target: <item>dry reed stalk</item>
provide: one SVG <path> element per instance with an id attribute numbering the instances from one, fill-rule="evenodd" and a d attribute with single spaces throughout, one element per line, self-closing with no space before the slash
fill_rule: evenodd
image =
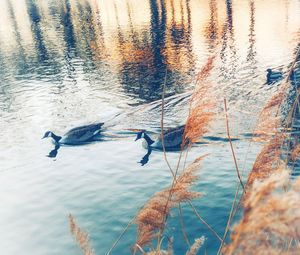
<path id="1" fill-rule="evenodd" d="M 280 156 L 282 151 L 281 148 L 285 138 L 284 134 L 277 133 L 269 142 L 269 143 L 265 145 L 257 157 L 252 169 L 252 170 L 249 175 L 247 183 L 247 186 L 251 186 L 255 180 L 262 180 L 270 176 L 277 168 L 280 161 Z"/>
<path id="2" fill-rule="evenodd" d="M 198 178 L 196 174 L 197 170 L 199 169 L 199 165 L 204 156 L 198 158 L 190 165 L 184 170 L 171 187 L 158 192 L 147 202 L 145 206 L 141 209 L 136 218 L 136 222 L 138 229 L 138 237 L 136 243 L 137 244 L 142 247 L 147 245 L 151 242 L 153 238 L 157 237 L 161 231 L 165 226 L 165 221 L 170 212 L 171 208 L 176 207 L 179 203 L 189 201 L 200 196 L 200 193 L 189 190 Z"/>
<path id="3" fill-rule="evenodd" d="M 225 98 L 224 100 L 225 117 L 226 119 L 226 128 L 227 134 L 229 141 L 232 154 L 233 157 L 236 170 L 239 181 L 244 192 L 245 192 L 245 188 L 241 177 L 237 161 L 234 150 L 230 134 L 229 123 L 229 119 L 228 115 L 227 102 Z"/>
<path id="4" fill-rule="evenodd" d="M 180 202 L 178 206 L 179 214 L 179 218 L 181 229 L 181 230 L 184 240 L 188 246 L 189 247 L 191 247 L 191 245 L 188 238 L 185 228 L 183 217 L 182 208 L 181 209 L 181 205 Z"/>
<path id="5" fill-rule="evenodd" d="M 133 217 L 128 223 L 121 233 L 115 241 L 108 252 L 107 253 L 106 255 L 110 255 L 113 250 L 117 245 L 128 229 L 133 223 L 135 219 L 135 217 Z"/>
<path id="6" fill-rule="evenodd" d="M 75 238 L 77 243 L 81 249 L 84 255 L 94 255 L 94 251 L 93 250 L 90 246 L 89 241 L 89 237 L 87 233 L 85 231 L 78 227 L 74 217 L 70 214 L 69 216 L 70 230 L 72 234 Z"/>
<path id="7" fill-rule="evenodd" d="M 226 225 L 222 240 L 219 248 L 217 254 L 218 255 L 220 254 L 225 243 L 226 238 L 229 231 L 232 220 L 235 213 L 235 209 L 236 211 L 239 204 L 238 197 L 240 186 L 241 185 L 237 184 L 235 195 L 232 203 L 231 208 Z"/>
<path id="8" fill-rule="evenodd" d="M 176 174 L 174 174 L 174 173 L 169 162 L 167 158 L 167 156 L 165 148 L 164 135 L 164 108 L 165 90 L 167 79 L 167 69 L 166 69 L 164 81 L 162 91 L 162 96 L 161 113 L 161 137 L 163 152 L 164 156 L 164 160 L 165 160 L 171 173 L 174 179 L 175 177 L 176 179 Z"/>
<path id="9" fill-rule="evenodd" d="M 245 198 L 244 204 L 245 208 L 244 215 L 240 222 L 234 228 L 231 237 L 232 242 L 222 250 L 226 255 L 247 254 L 253 254 L 257 255 L 270 254 L 299 254 L 300 250 L 296 242 L 288 244 L 288 241 L 292 239 L 296 240 L 300 240 L 300 176 L 285 193 L 284 190 L 289 182 L 289 172 L 284 168 L 279 168 L 276 172 L 266 179 L 261 182 L 255 182 Z"/>
<path id="10" fill-rule="evenodd" d="M 207 127 L 210 117 L 211 113 L 206 111 L 212 109 L 211 99 L 207 96 L 205 92 L 208 91 L 209 86 L 203 86 L 199 88 L 198 83 L 203 80 L 207 78 L 209 74 L 213 67 L 213 61 L 215 57 L 209 58 L 206 64 L 198 74 L 197 77 L 195 89 L 190 101 L 189 114 L 186 124 L 182 144 L 182 149 L 183 149 L 185 145 L 189 144 L 189 147 L 194 142 L 207 131 Z M 163 142 L 164 158 L 173 176 L 173 180 L 169 191 L 168 198 L 164 201 L 166 202 L 164 211 L 167 211 L 171 200 L 174 193 L 173 190 L 177 182 L 177 175 L 182 155 L 182 151 L 181 150 L 176 169 L 174 174 L 167 159 L 165 147 Z M 162 101 L 162 113 L 161 120 L 162 140 L 164 140 L 163 126 L 164 112 L 164 99 L 166 80 L 166 75 L 165 80 L 163 88 Z M 156 234 L 158 239 L 158 243 L 159 245 L 164 229 L 164 224 L 162 224 L 160 231 Z M 162 223 L 166 222 L 168 214 L 164 215 Z M 191 122 L 194 121 L 194 123 Z"/>
<path id="11" fill-rule="evenodd" d="M 194 243 L 186 254 L 187 255 L 196 255 L 200 248 L 201 248 L 205 241 L 205 237 L 203 236 L 201 237 L 197 239 L 196 238 Z"/>
<path id="12" fill-rule="evenodd" d="M 208 229 L 209 230 L 210 230 L 212 234 L 214 234 L 216 238 L 218 238 L 221 243 L 222 241 L 222 239 L 214 229 L 202 218 L 194 206 L 191 201 L 188 201 L 188 203 L 192 209 L 194 213 L 197 217 Z"/>

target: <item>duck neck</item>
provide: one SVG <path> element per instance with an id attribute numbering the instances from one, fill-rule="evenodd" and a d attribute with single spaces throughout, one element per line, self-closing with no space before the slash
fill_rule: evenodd
<path id="1" fill-rule="evenodd" d="M 155 142 L 145 133 L 144 134 L 144 138 L 146 141 L 148 145 L 149 146 Z"/>
<path id="2" fill-rule="evenodd" d="M 55 141 L 57 143 L 60 141 L 62 137 L 60 136 L 55 135 L 52 131 L 51 134 L 51 136 Z"/>

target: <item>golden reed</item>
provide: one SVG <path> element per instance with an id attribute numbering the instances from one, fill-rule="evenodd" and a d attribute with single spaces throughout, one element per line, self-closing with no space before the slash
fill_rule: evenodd
<path id="1" fill-rule="evenodd" d="M 300 234 L 300 176 L 288 189 L 289 179 L 289 171 L 284 168 L 279 168 L 273 175 L 260 182 L 255 182 L 245 198 L 244 205 L 244 215 L 240 222 L 233 228 L 233 232 L 231 236 L 231 243 L 222 250 L 225 255 L 236 255 L 241 254 L 254 255 L 263 255 L 300 254 L 300 248 L 299 244 Z"/>
<path id="2" fill-rule="evenodd" d="M 81 249 L 84 255 L 94 255 L 94 251 L 93 250 L 90 246 L 89 241 L 89 237 L 87 233 L 78 226 L 76 222 L 74 217 L 70 214 L 69 217 L 70 230 L 73 236 L 74 236 L 77 243 Z"/>
<path id="3" fill-rule="evenodd" d="M 204 157 L 202 156 L 197 159 L 183 171 L 171 189 L 167 188 L 161 191 L 156 193 L 145 205 L 139 212 L 136 218 L 137 230 L 137 239 L 136 244 L 141 247 L 148 245 L 156 237 L 157 237 L 160 231 L 164 226 L 166 217 L 169 215 L 171 209 L 179 204 L 179 203 L 189 201 L 200 196 L 200 193 L 189 190 L 198 178 L 196 174 L 199 168 L 199 165 Z M 172 196 L 169 196 L 171 192 Z"/>

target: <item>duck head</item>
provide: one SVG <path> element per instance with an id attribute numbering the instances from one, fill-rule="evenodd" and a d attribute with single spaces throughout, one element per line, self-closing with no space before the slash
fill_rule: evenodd
<path id="1" fill-rule="evenodd" d="M 51 131 L 47 131 L 46 133 L 45 131 L 44 137 L 43 135 L 42 139 L 49 137 L 52 137 L 57 144 L 62 137 L 56 135 L 52 132 Z"/>
<path id="2" fill-rule="evenodd" d="M 154 142 L 147 134 L 145 130 L 143 130 L 139 132 L 138 131 L 137 136 L 135 140 L 136 141 L 142 138 L 144 138 L 146 141 L 148 145 L 149 146 L 153 144 Z"/>
<path id="3" fill-rule="evenodd" d="M 45 132 L 44 137 L 43 135 L 42 139 L 49 137 L 51 137 L 52 133 L 51 131 L 46 131 L 48 132 Z"/>
<path id="4" fill-rule="evenodd" d="M 145 138 L 145 130 L 143 130 L 139 132 L 138 131 L 137 136 L 135 140 L 136 141 L 142 138 Z"/>

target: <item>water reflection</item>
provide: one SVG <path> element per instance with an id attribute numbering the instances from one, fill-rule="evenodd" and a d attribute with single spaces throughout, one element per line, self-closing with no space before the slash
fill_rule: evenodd
<path id="1" fill-rule="evenodd" d="M 26 1 L 28 8 L 28 12 L 31 22 L 31 26 L 34 38 L 38 59 L 39 63 L 41 64 L 45 62 L 49 59 L 49 55 L 44 42 L 44 39 L 41 26 L 40 27 L 41 17 L 39 11 L 39 10 L 35 1 L 36 0 L 28 0 Z"/>
<path id="2" fill-rule="evenodd" d="M 72 60 L 79 58 L 84 59 L 83 66 L 84 74 L 90 77 L 87 79 L 96 79 L 97 74 L 90 75 L 104 64 L 110 65 L 115 70 L 121 85 L 129 95 L 148 101 L 159 99 L 161 92 L 161 86 L 164 81 L 164 76 L 166 69 L 170 75 L 167 86 L 169 95 L 182 91 L 184 86 L 188 86 L 196 65 L 195 61 L 196 57 L 193 42 L 193 35 L 199 32 L 191 26 L 196 19 L 190 6 L 195 6 L 195 2 L 190 0 L 171 1 L 159 0 L 161 1 L 151 0 L 146 4 L 138 4 L 133 0 L 128 0 L 123 3 L 116 1 L 105 2 L 93 1 L 49 1 L 42 4 L 34 0 L 26 0 L 26 9 L 22 16 L 16 16 L 16 6 L 14 0 L 6 0 L 7 9 L 11 19 L 10 27 L 2 28 L 2 31 L 13 30 L 15 38 L 16 46 L 17 65 L 13 67 L 15 73 L 37 72 L 41 74 L 59 74 L 65 67 L 68 77 L 76 81 L 76 69 Z M 235 36 L 233 4 L 232 0 L 226 0 L 224 6 L 215 0 L 210 0 L 207 4 L 201 3 L 202 8 L 208 10 L 207 25 L 205 25 L 204 36 L 208 39 L 209 50 L 213 53 L 222 38 L 220 57 L 224 64 L 220 74 L 226 80 L 234 77 L 237 70 L 237 54 Z M 256 2 L 249 1 L 249 11 L 250 15 L 249 28 L 249 49 L 247 55 L 247 60 L 253 68 L 257 66 L 255 58 L 257 54 L 256 46 L 255 17 Z M 19 23 L 27 17 L 30 23 L 26 30 L 31 33 L 34 50 L 25 43 Z M 141 15 L 137 15 L 136 8 L 145 7 Z M 8 53 L 4 48 L 0 48 L 0 56 L 4 56 Z M 46 66 L 47 68 L 32 70 L 31 66 Z M 36 63 L 32 56 L 37 56 Z M 221 19 L 225 16 L 225 21 Z"/>
<path id="3" fill-rule="evenodd" d="M 253 0 L 251 0 L 249 1 L 250 9 L 250 13 L 249 32 L 249 46 L 247 56 L 247 60 L 249 63 L 251 67 L 251 71 L 253 75 L 256 71 L 257 67 L 257 63 L 256 56 L 257 54 L 255 46 L 256 41 L 255 26 L 255 4 Z"/>
<path id="4" fill-rule="evenodd" d="M 207 38 L 210 51 L 213 52 L 217 46 L 219 42 L 219 34 L 218 15 L 218 6 L 216 0 L 210 0 L 209 5 L 210 14 L 209 23 L 206 27 L 205 35 Z"/>
<path id="5" fill-rule="evenodd" d="M 225 80 L 227 80 L 234 79 L 236 74 L 237 68 L 237 52 L 235 44 L 235 40 L 233 22 L 233 16 L 232 1 L 230 0 L 226 0 L 226 21 L 223 26 L 223 29 L 221 37 L 222 39 L 222 46 L 220 54 L 220 58 L 221 58 L 223 64 L 221 68 L 221 74 Z"/>
<path id="6" fill-rule="evenodd" d="M 147 151 L 147 152 L 138 163 L 139 163 L 143 166 L 149 162 L 149 158 L 152 152 L 152 150 L 150 146 Z"/>
<path id="7" fill-rule="evenodd" d="M 56 158 L 56 157 L 58 153 L 58 149 L 59 151 L 60 145 L 58 144 L 56 144 L 54 149 L 51 150 L 47 156 L 47 157 L 52 158 Z"/>

